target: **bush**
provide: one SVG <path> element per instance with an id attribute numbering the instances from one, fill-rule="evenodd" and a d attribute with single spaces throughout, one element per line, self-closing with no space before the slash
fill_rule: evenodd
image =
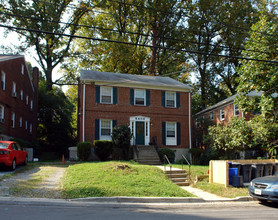
<path id="1" fill-rule="evenodd" d="M 208 149 L 204 151 L 200 158 L 200 164 L 203 165 L 209 165 L 209 161 L 211 160 L 214 160 L 219 159 L 219 155 L 217 151 L 216 150 L 212 148 L 208 148 Z"/>
<path id="2" fill-rule="evenodd" d="M 108 157 L 112 154 L 113 150 L 113 146 L 112 141 L 99 140 L 95 140 L 94 143 L 94 147 L 96 155 L 98 156 L 101 161 L 103 161 L 107 160 Z"/>
<path id="3" fill-rule="evenodd" d="M 164 148 L 160 150 L 160 158 L 164 160 L 164 155 L 166 155 L 171 163 L 174 163 L 175 159 L 175 151 L 171 149 L 167 148 Z"/>
<path id="4" fill-rule="evenodd" d="M 192 164 L 199 164 L 200 162 L 200 157 L 203 151 L 202 149 L 198 148 L 191 148 L 189 151 L 190 155 L 191 153 L 192 159 Z"/>
<path id="5" fill-rule="evenodd" d="M 122 149 L 123 157 L 124 160 L 128 160 L 129 159 L 129 155 L 130 141 L 132 137 L 130 129 L 128 126 L 129 125 L 121 125 L 117 127 L 114 127 L 112 133 L 112 138 L 113 144 L 115 148 L 120 148 Z"/>
<path id="6" fill-rule="evenodd" d="M 79 159 L 83 161 L 87 161 L 91 153 L 92 144 L 89 142 L 81 142 L 77 144 L 77 155 Z"/>

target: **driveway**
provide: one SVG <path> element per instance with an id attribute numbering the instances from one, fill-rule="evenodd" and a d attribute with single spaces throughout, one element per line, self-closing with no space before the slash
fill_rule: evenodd
<path id="1" fill-rule="evenodd" d="M 60 198 L 60 180 L 64 175 L 67 167 L 51 166 L 39 166 L 23 172 L 17 173 L 14 175 L 0 180 L 0 196 L 10 196 L 29 197 L 52 198 Z M 0 171 L 2 176 L 9 173 L 11 173 L 14 171 Z"/>

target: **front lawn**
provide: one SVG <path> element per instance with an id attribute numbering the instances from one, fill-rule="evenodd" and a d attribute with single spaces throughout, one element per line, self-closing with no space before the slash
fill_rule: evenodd
<path id="1" fill-rule="evenodd" d="M 195 196 L 187 192 L 171 182 L 165 175 L 162 170 L 158 169 L 159 168 L 128 162 L 113 162 L 109 162 L 76 164 L 69 167 L 64 178 L 63 190 L 66 198 L 95 197 L 131 196 L 138 197 L 193 197 Z"/>

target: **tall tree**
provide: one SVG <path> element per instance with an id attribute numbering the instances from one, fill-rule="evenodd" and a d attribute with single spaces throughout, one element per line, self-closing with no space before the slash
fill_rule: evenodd
<path id="1" fill-rule="evenodd" d="M 48 90 L 52 90 L 53 80 L 52 75 L 55 67 L 63 62 L 64 58 L 69 56 L 69 50 L 73 40 L 73 36 L 79 28 L 78 24 L 80 20 L 87 12 L 87 8 L 90 4 L 90 1 L 58 0 L 43 1 L 29 0 L 30 1 L 22 0 L 0 0 L 1 18 L 2 21 L 11 23 L 16 28 L 11 28 L 10 31 L 15 31 L 20 35 L 22 40 L 19 46 L 27 48 L 33 47 L 37 53 L 35 58 L 45 74 Z M 62 36 L 62 34 L 68 34 L 69 37 Z M 71 5 L 77 2 L 77 6 L 73 6 Z"/>
<path id="2" fill-rule="evenodd" d="M 258 59 L 269 61 L 276 61 L 276 63 L 261 62 L 242 60 L 241 62 L 241 66 L 238 70 L 239 74 L 239 85 L 237 89 L 238 93 L 242 95 L 238 100 L 240 107 L 247 112 L 259 110 L 264 116 L 272 118 L 277 122 L 278 110 L 278 53 L 277 49 L 278 41 L 278 15 L 273 13 L 265 15 L 262 15 L 260 21 L 253 25 L 250 33 L 250 37 L 245 46 L 245 50 L 242 52 L 243 56 L 247 56 Z M 262 92 L 262 96 L 257 99 L 252 99 L 248 98 L 247 94 L 253 91 Z"/>
<path id="3" fill-rule="evenodd" d="M 180 1 L 174 0 L 152 1 L 141 1 L 137 0 L 129 1 L 123 0 L 121 1 L 99 1 L 98 12 L 92 11 L 82 20 L 83 27 L 80 31 L 80 35 L 95 38 L 100 38 L 103 40 L 109 40 L 109 42 L 94 40 L 77 40 L 75 51 L 77 53 L 78 67 L 87 68 L 92 68 L 103 71 L 143 74 L 162 75 L 166 73 L 182 70 L 181 62 L 184 62 L 184 57 L 172 51 L 164 49 L 160 49 L 160 47 L 168 47 L 173 48 L 180 43 L 172 39 L 179 38 L 181 32 L 180 28 L 182 19 L 182 13 L 179 13 L 182 9 Z M 74 67 L 67 65 L 68 70 L 74 73 Z M 150 45 L 155 47 L 144 46 L 142 45 Z M 127 44 L 118 42 L 126 42 Z"/>

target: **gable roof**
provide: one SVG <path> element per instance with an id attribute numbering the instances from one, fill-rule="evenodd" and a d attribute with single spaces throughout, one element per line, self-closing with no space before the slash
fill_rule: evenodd
<path id="1" fill-rule="evenodd" d="M 129 87 L 130 86 L 134 86 L 140 88 L 150 88 L 148 87 L 157 88 L 170 88 L 173 90 L 177 90 L 188 91 L 192 89 L 193 88 L 180 82 L 169 77 L 153 76 L 141 75 L 125 74 L 121 73 L 103 72 L 87 70 L 81 70 L 80 75 L 80 80 L 85 83 L 88 82 L 94 82 L 100 84 L 118 85 Z"/>
<path id="2" fill-rule="evenodd" d="M 234 95 L 229 97 L 217 103 L 216 104 L 209 107 L 195 114 L 194 116 L 198 116 L 199 115 L 213 110 L 214 109 L 218 109 L 216 108 L 222 107 L 228 104 L 233 103 L 236 98 L 239 95 L 237 94 Z M 252 97 L 257 96 L 261 96 L 263 92 L 259 92 L 253 91 L 247 94 L 249 95 L 247 96 Z"/>

